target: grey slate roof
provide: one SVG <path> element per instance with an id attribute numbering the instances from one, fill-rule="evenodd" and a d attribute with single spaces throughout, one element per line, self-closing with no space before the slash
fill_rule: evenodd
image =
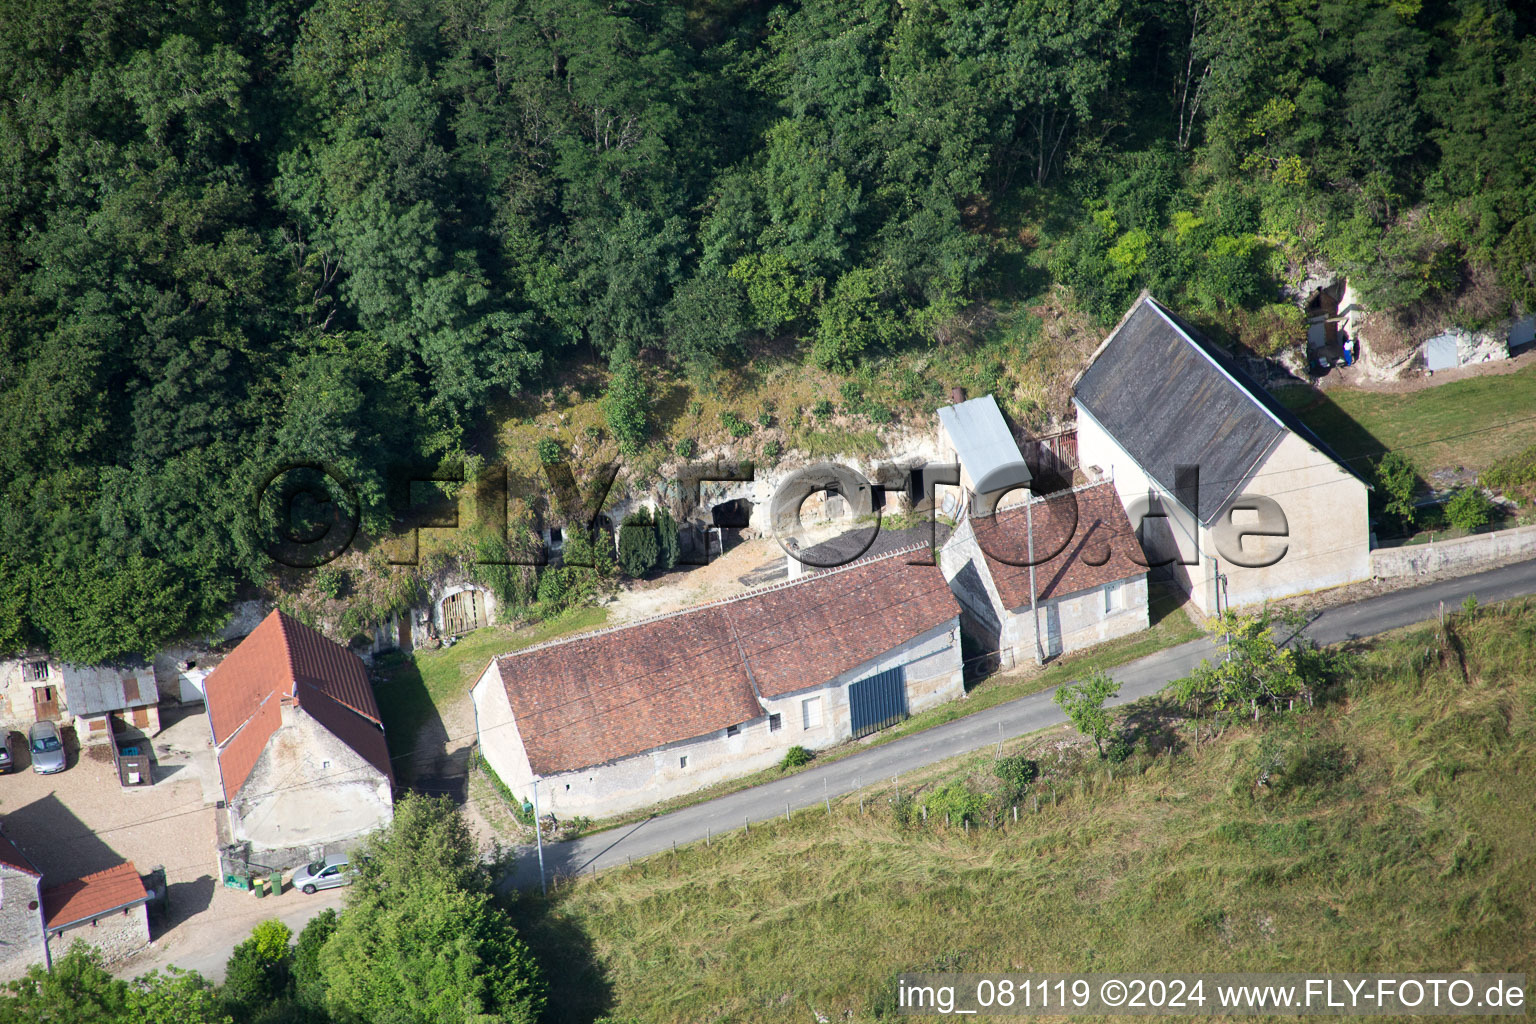
<path id="1" fill-rule="evenodd" d="M 986 494 L 1028 484 L 1031 478 L 1023 457 L 993 397 L 986 395 L 937 410 L 939 417 L 977 493 Z"/>
<path id="2" fill-rule="evenodd" d="M 146 664 L 84 666 L 65 664 L 62 668 L 62 685 L 70 713 L 77 715 L 95 715 L 158 703 L 159 696 L 153 670 Z"/>
<path id="3" fill-rule="evenodd" d="M 1358 478 L 1364 480 L 1309 429 L 1197 331 L 1145 293 L 1106 341 L 1076 385 L 1076 400 L 1160 486 L 1176 494 L 1176 466 L 1191 465 L 1200 468 L 1197 507 L 1192 510 L 1203 524 L 1209 525 L 1289 431 L 1296 434 Z"/>

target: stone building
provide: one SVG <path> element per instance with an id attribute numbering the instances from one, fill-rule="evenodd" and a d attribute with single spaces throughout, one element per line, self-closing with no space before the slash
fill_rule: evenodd
<path id="1" fill-rule="evenodd" d="M 31 651 L 10 659 L 0 660 L 0 726 L 23 731 L 38 720 L 64 721 L 68 712 L 62 688 L 63 665 L 43 652 Z"/>
<path id="2" fill-rule="evenodd" d="M 65 954 L 75 942 L 85 942 L 101 951 L 107 963 L 121 959 L 146 947 L 151 939 L 147 906 L 150 896 L 132 862 L 126 862 L 43 890 L 42 901 L 50 962 Z"/>
<path id="3" fill-rule="evenodd" d="M 206 703 L 226 803 L 230 837 L 260 850 L 319 846 L 354 838 L 387 824 L 392 818 L 393 777 L 380 715 L 364 665 L 357 656 L 280 611 L 273 611 L 205 678 Z"/>
<path id="4" fill-rule="evenodd" d="M 24 973 L 31 964 L 45 962 L 46 956 L 42 904 L 42 874 L 8 837 L 0 835 L 0 979 L 15 978 Z"/>
<path id="5" fill-rule="evenodd" d="M 1370 579 L 1370 530 L 1365 479 L 1196 330 L 1145 293 L 1104 341 L 1076 385 L 1078 463 L 1084 470 L 1111 478 L 1149 557 L 1208 614 L 1230 605 L 1241 606 Z"/>
<path id="6" fill-rule="evenodd" d="M 964 694 L 957 605 L 937 566 L 919 564 L 927 549 L 912 548 L 816 573 L 741 596 L 637 623 L 550 643 L 493 659 L 472 689 L 481 753 L 518 799 L 531 799 L 537 782 L 540 810 L 563 816 L 606 816 L 648 805 L 774 765 L 792 745 L 818 749 L 870 734 L 918 711 Z"/>
<path id="7" fill-rule="evenodd" d="M 966 515 L 940 551 L 940 565 L 965 613 L 964 624 L 982 649 L 999 651 L 1005 661 L 1049 658 L 1148 628 L 1147 567 L 1140 562 L 1141 549 L 1112 485 L 1106 481 L 1079 487 L 986 516 Z"/>

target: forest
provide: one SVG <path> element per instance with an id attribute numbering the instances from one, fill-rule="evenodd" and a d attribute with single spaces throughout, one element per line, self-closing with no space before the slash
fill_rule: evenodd
<path id="1" fill-rule="evenodd" d="M 340 466 L 357 487 L 368 528 L 385 525 L 385 465 L 476 455 L 499 404 L 594 363 L 611 375 L 615 434 L 630 448 L 646 443 L 648 368 L 665 366 L 705 379 L 762 358 L 791 359 L 839 375 L 882 353 L 928 350 L 953 338 L 958 318 L 1057 289 L 1074 309 L 1108 326 L 1145 286 L 1229 341 L 1263 353 L 1300 320 L 1280 289 L 1320 264 L 1346 274 L 1372 308 L 1478 325 L 1536 306 L 1536 12 L 1507 0 L 929 0 L 627 2 L 623 0 L 165 0 L 159 3 L 0 0 L 0 652 L 42 644 L 69 661 L 118 659 L 216 626 L 241 588 L 264 586 L 273 570 L 251 511 L 251 487 L 276 460 L 301 458 Z"/>

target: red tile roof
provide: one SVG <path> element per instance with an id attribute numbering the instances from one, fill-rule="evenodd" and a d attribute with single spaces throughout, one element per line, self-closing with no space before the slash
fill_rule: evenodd
<path id="1" fill-rule="evenodd" d="M 205 678 L 205 695 L 227 799 L 233 799 L 247 780 L 266 743 L 281 724 L 280 704 L 295 703 L 393 780 L 379 713 L 365 667 L 357 656 L 284 613 L 275 609 Z"/>
<path id="2" fill-rule="evenodd" d="M 6 837 L 0 834 L 0 863 L 17 871 L 40 878 L 41 874 L 25 855 Z"/>
<path id="3" fill-rule="evenodd" d="M 1056 495 L 1035 503 L 1027 515 L 1033 519 L 1035 568 L 1036 600 L 1043 601 L 1141 575 L 1148 570 L 1131 556 L 1142 557 L 1141 549 L 1112 483 L 1107 481 Z M 1029 546 L 1026 509 L 1022 505 L 970 520 L 1000 596 L 1009 610 L 1030 605 L 1028 556 Z"/>
<path id="4" fill-rule="evenodd" d="M 497 663 L 532 768 L 543 776 L 608 762 L 760 717 L 765 713 L 753 691 L 753 683 L 768 698 L 824 682 L 956 617 L 959 610 L 937 566 L 907 565 L 912 548 L 730 599 L 642 622 L 535 647 L 498 658 Z"/>
<path id="5" fill-rule="evenodd" d="M 132 862 L 125 862 L 114 867 L 63 883 L 43 891 L 44 924 L 48 929 L 61 928 L 97 917 L 148 900 L 148 894 Z"/>

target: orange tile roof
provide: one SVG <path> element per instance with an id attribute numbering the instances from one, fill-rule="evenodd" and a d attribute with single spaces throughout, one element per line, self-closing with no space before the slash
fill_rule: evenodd
<path id="1" fill-rule="evenodd" d="M 226 798 L 232 801 L 244 785 L 272 734 L 281 726 L 281 704 L 296 703 L 393 781 L 379 713 L 365 667 L 357 656 L 279 610 L 274 610 L 209 674 L 205 682 L 206 703 L 216 745 Z"/>
<path id="2" fill-rule="evenodd" d="M 1143 553 L 1112 482 L 1104 482 L 1049 497 L 1034 504 L 1028 515 L 1033 518 L 1033 555 L 1040 560 L 1034 569 L 1036 600 L 1043 601 L 1145 574 L 1148 569 L 1134 560 Z M 1022 505 L 970 520 L 1001 599 L 1010 610 L 1030 605 L 1028 556 L 1029 548 L 1026 510 Z"/>
<path id="3" fill-rule="evenodd" d="M 604 763 L 764 716 L 752 686 L 769 698 L 822 683 L 958 616 L 960 610 L 937 566 L 908 565 L 915 551 L 907 549 L 711 604 L 506 655 L 495 659 L 532 768 L 543 776 Z"/>
<path id="4" fill-rule="evenodd" d="M 148 894 L 132 862 L 123 862 L 115 867 L 74 879 L 43 891 L 44 925 L 49 929 L 62 928 L 140 903 L 147 902 Z"/>

